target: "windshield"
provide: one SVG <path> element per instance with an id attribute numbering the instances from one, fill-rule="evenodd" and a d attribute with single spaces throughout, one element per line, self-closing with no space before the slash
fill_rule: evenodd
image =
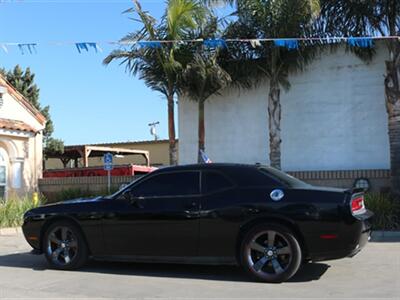
<path id="1" fill-rule="evenodd" d="M 271 167 L 263 166 L 258 168 L 260 169 L 259 170 L 264 173 L 270 176 L 272 176 L 271 175 L 277 179 L 290 187 L 305 187 L 310 186 L 310 185 L 286 173 Z"/>
<path id="2" fill-rule="evenodd" d="M 132 182 L 126 185 L 125 185 L 116 192 L 112 194 L 105 197 L 103 198 L 108 199 L 112 199 L 123 193 L 124 191 L 128 189 L 135 183 L 139 180 L 143 178 L 143 176 L 138 176 L 140 177 L 135 178 Z"/>

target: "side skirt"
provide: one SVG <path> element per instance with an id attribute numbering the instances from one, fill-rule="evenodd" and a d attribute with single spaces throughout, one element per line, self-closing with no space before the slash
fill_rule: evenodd
<path id="1" fill-rule="evenodd" d="M 232 257 L 168 257 L 146 256 L 93 256 L 92 259 L 102 261 L 127 262 L 153 263 L 159 263 L 182 264 L 188 264 L 211 265 L 238 265 L 237 261 Z"/>

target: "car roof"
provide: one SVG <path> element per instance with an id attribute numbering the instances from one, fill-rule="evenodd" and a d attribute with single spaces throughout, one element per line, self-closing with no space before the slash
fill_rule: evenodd
<path id="1" fill-rule="evenodd" d="M 211 170 L 230 169 L 237 169 L 250 168 L 254 169 L 258 167 L 259 165 L 242 164 L 234 163 L 204 163 L 202 164 L 190 164 L 174 166 L 160 168 L 155 172 L 168 172 L 172 171 L 193 170 Z"/>

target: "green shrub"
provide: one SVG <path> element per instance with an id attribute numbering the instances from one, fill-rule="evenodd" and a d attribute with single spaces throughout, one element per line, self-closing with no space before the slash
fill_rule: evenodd
<path id="1" fill-rule="evenodd" d="M 369 210 L 373 211 L 375 215 L 374 215 L 372 223 L 374 230 L 393 230 L 400 229 L 400 202 L 388 194 L 369 193 L 371 194 L 367 194 L 365 198 L 366 206 Z"/>
<path id="2" fill-rule="evenodd" d="M 13 197 L 7 200 L 0 201 L 0 228 L 9 227 L 21 226 L 23 222 L 23 216 L 26 211 L 40 205 L 40 204 L 44 202 L 43 196 L 36 205 L 33 202 L 32 197 L 26 196 L 24 197 Z"/>

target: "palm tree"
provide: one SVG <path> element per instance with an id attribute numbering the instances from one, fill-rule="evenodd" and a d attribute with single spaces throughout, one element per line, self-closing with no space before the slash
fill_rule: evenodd
<path id="1" fill-rule="evenodd" d="M 372 36 L 376 35 L 385 36 L 396 36 L 400 35 L 400 3 L 396 0 L 385 0 L 373 1 L 321 0 L 321 27 L 328 31 L 329 34 L 335 36 Z M 385 99 L 388 116 L 388 127 L 390 148 L 391 168 L 391 185 L 394 193 L 400 194 L 400 40 L 396 38 L 394 39 L 389 39 L 385 41 L 389 54 L 386 63 L 386 73 L 384 81 L 385 91 Z M 355 47 L 356 54 L 366 54 Z M 361 55 L 361 58 L 369 58 L 369 56 Z M 373 50 L 368 52 L 373 55 Z"/>
<path id="2" fill-rule="evenodd" d="M 268 107 L 269 147 L 269 157 L 271 166 L 281 169 L 281 104 L 280 100 L 281 88 L 287 90 L 291 87 L 288 78 L 290 72 L 301 71 L 304 67 L 315 55 L 315 43 L 309 42 L 305 43 L 286 42 L 294 48 L 278 47 L 270 42 L 265 42 L 261 46 L 254 48 L 250 45 L 240 44 L 230 47 L 230 53 L 226 53 L 224 60 L 228 62 L 222 66 L 231 74 L 232 80 L 242 87 L 249 88 L 257 84 L 264 78 L 269 79 Z M 237 20 L 228 26 L 225 33 L 226 38 L 262 39 L 267 38 L 295 38 L 309 36 L 313 25 L 313 21 L 319 10 L 319 2 L 315 0 L 239 0 L 226 2 L 235 3 Z"/>
<path id="3" fill-rule="evenodd" d="M 198 161 L 199 163 L 203 162 L 201 151 L 205 152 L 205 103 L 210 96 L 217 93 L 231 83 L 231 76 L 218 64 L 217 59 L 219 50 L 208 52 L 203 49 L 203 51 L 194 54 L 194 58 L 187 66 L 183 73 L 179 91 L 185 96 L 190 98 L 198 103 Z"/>
<path id="4" fill-rule="evenodd" d="M 179 44 L 175 43 L 154 43 L 150 42 L 144 47 L 138 47 L 134 44 L 127 50 L 121 49 L 112 51 L 102 62 L 106 65 L 115 60 L 121 60 L 121 64 L 125 65 L 128 72 L 134 75 L 138 75 L 140 79 L 144 80 L 146 85 L 152 89 L 161 93 L 166 97 L 168 108 L 168 124 L 170 163 L 172 165 L 177 164 L 177 150 L 175 129 L 174 100 L 177 90 L 177 78 L 185 66 L 180 63 L 176 57 L 182 54 Z M 205 17 L 207 10 L 201 3 L 196 0 L 169 0 L 167 5 L 166 12 L 159 23 L 148 13 L 143 10 L 138 0 L 133 0 L 135 6 L 125 12 L 131 13 L 135 12 L 138 16 L 143 28 L 137 32 L 129 34 L 120 41 L 123 43 L 131 43 L 135 41 L 176 40 L 183 39 L 188 32 L 196 28 L 202 21 Z"/>

